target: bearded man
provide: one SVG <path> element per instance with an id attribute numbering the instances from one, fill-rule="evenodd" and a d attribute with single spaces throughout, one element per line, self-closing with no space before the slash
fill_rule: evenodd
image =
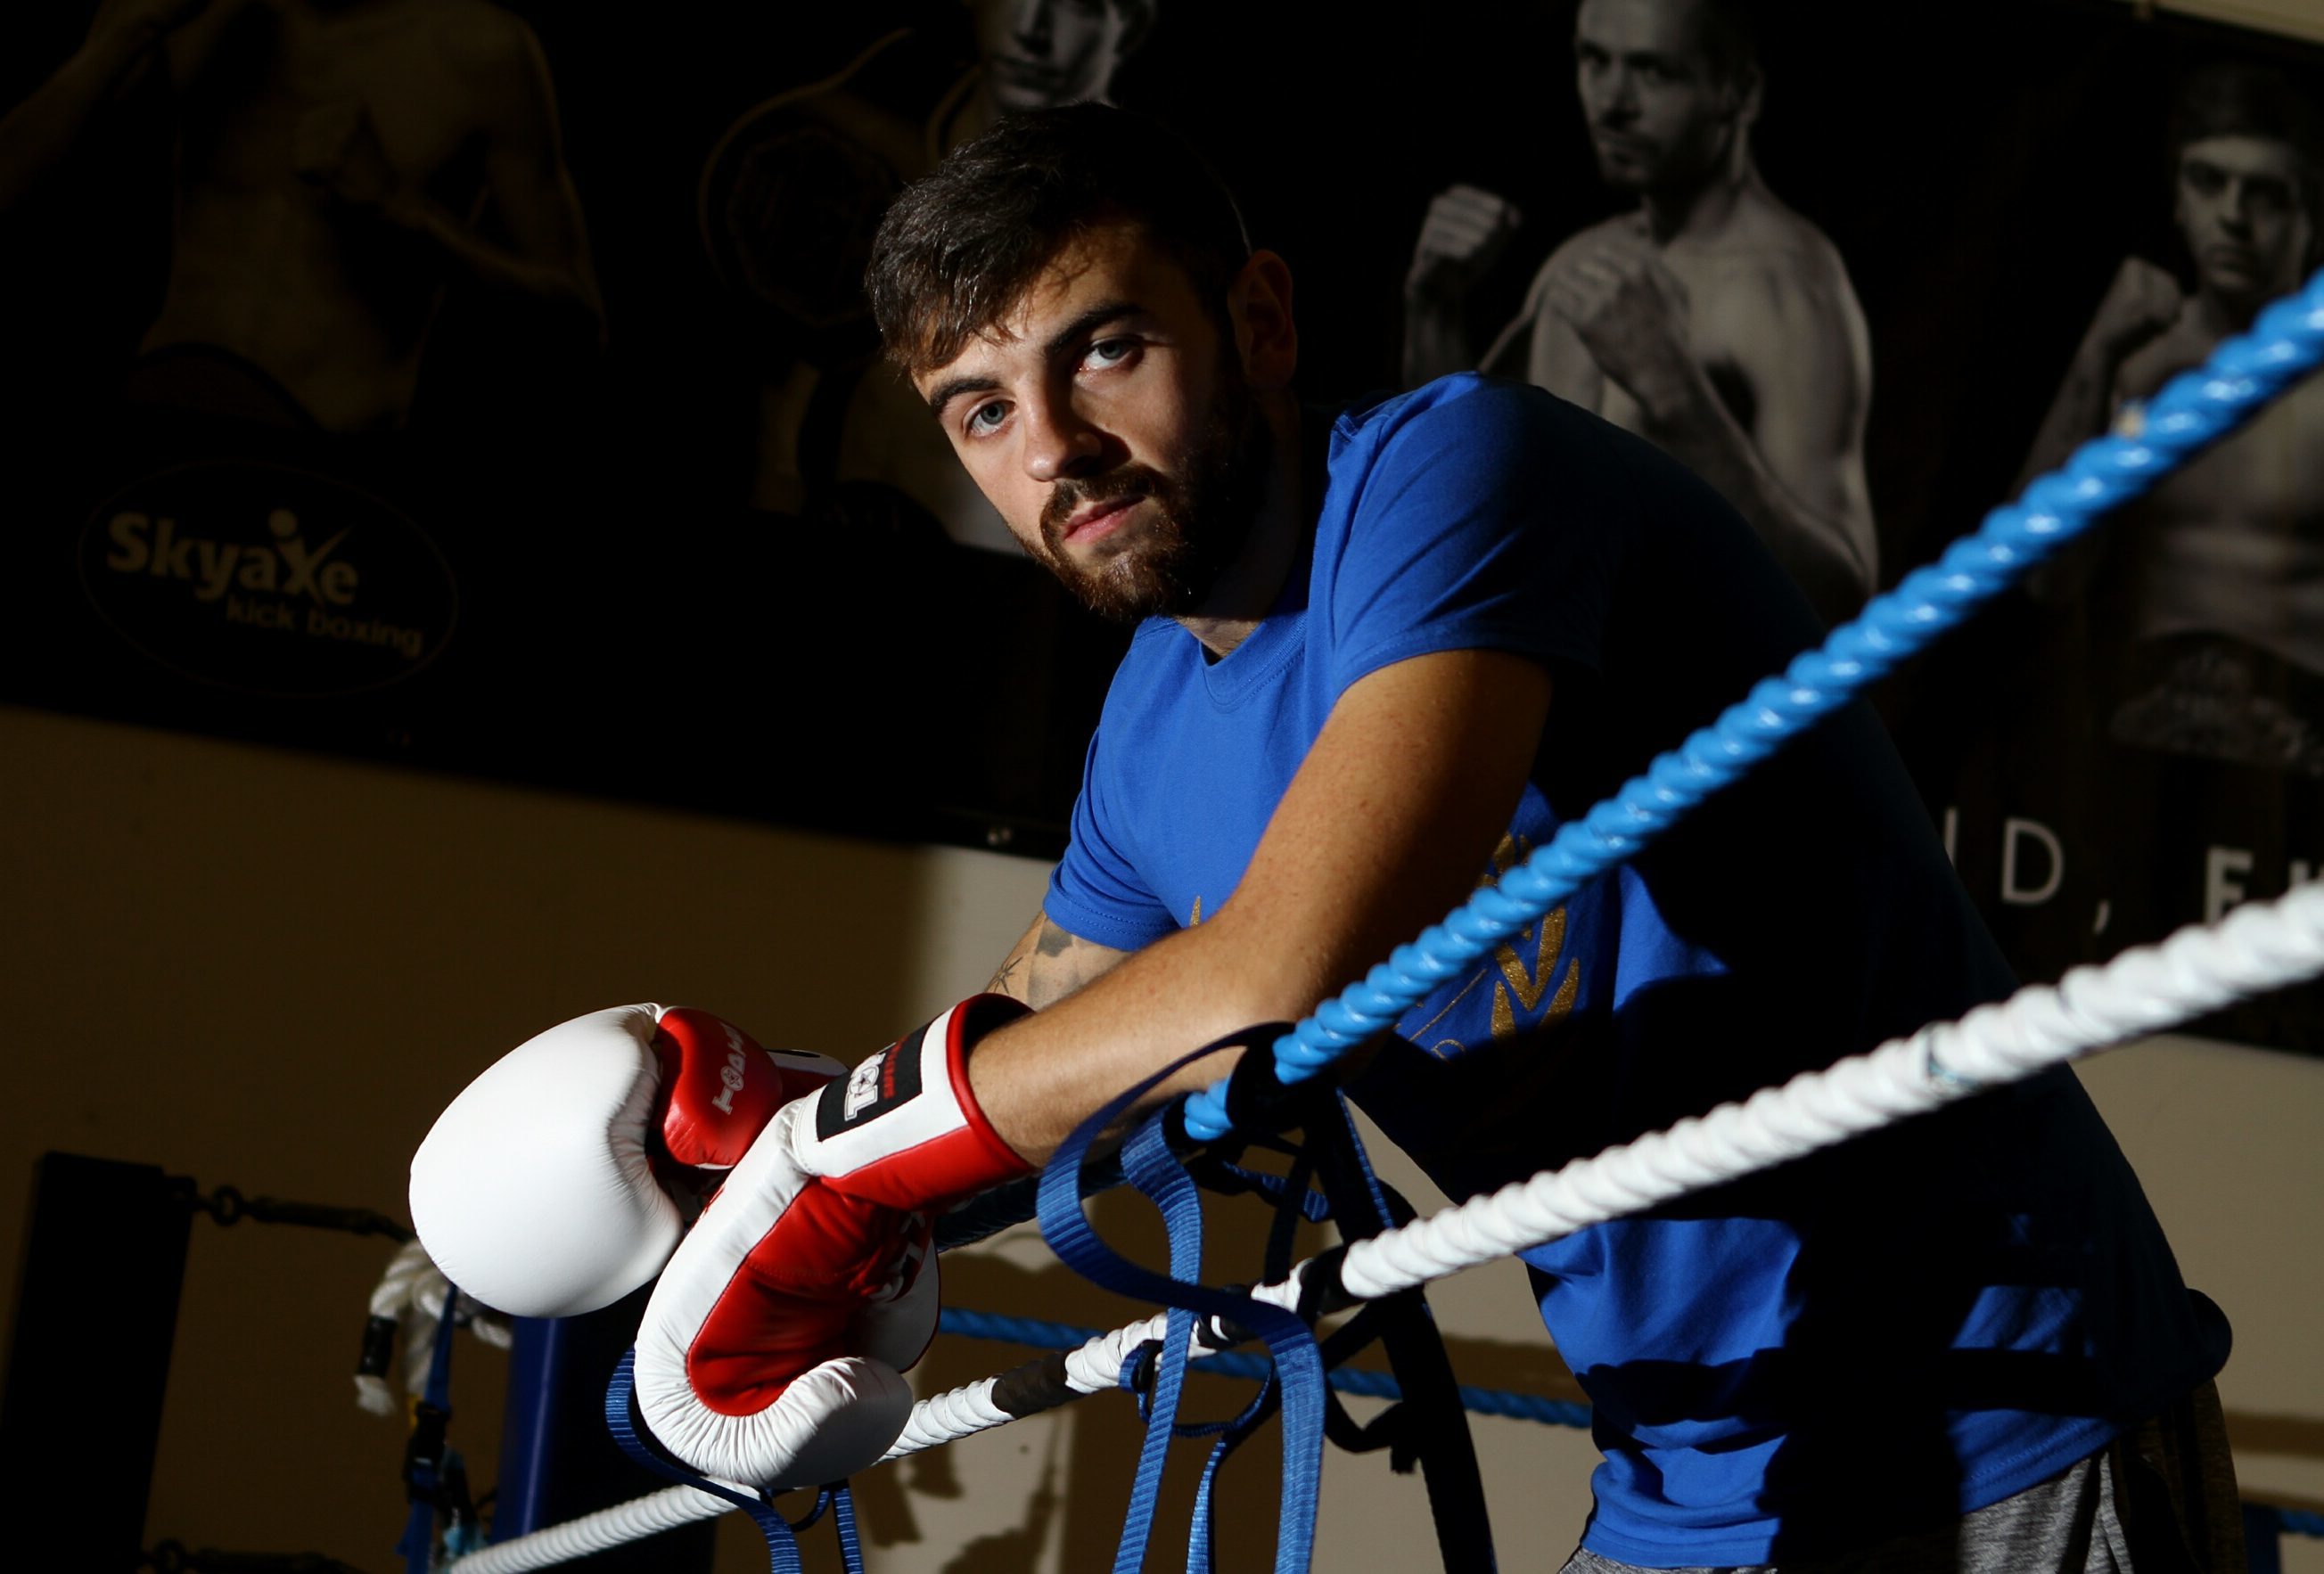
<path id="1" fill-rule="evenodd" d="M 1036 1009 L 962 1050 L 955 1091 L 1010 1152 L 1038 1162 L 1105 1100 L 1195 1047 L 1258 1021 L 1298 1018 L 1816 638 L 1813 612 L 1750 522 L 1655 446 L 1539 389 L 1461 373 L 1364 409 L 1304 410 L 1287 265 L 1246 241 L 1231 198 L 1179 139 L 1138 116 L 1086 106 L 1021 116 L 955 152 L 891 208 L 875 246 L 871 290 L 884 340 L 973 479 L 1028 551 L 1101 612 L 1142 620 L 1113 682 L 1049 896 L 991 986 Z M 2070 1072 L 2061 1070 L 1800 1164 L 1527 1252 L 1545 1321 L 1597 1408 L 1596 1509 L 1570 1568 L 2033 1569 L 2168 1567 L 2183 1540 L 2223 1569 L 2240 1557 L 2235 1498 L 2209 1379 L 2226 1358 L 2225 1320 L 2184 1284 L 2127 1164 Z M 1854 705 L 1406 1014 L 1349 1091 L 1452 1195 L 1467 1196 L 1655 1128 L 2007 992 L 2011 983 L 1876 719 Z M 1157 1102 L 1227 1073 L 1224 1051 L 1161 1083 Z"/>

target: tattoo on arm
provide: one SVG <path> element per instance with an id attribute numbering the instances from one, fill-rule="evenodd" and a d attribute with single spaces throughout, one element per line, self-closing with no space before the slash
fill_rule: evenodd
<path id="1" fill-rule="evenodd" d="M 1016 997 L 1025 972 L 1025 959 L 1020 951 L 1012 953 L 1001 964 L 988 984 L 987 992 L 1002 994 Z"/>
<path id="2" fill-rule="evenodd" d="M 1127 953 L 1084 940 L 1043 916 L 1023 935 L 987 986 L 991 991 L 1006 994 L 1037 1009 L 1045 1008 L 1111 969 Z"/>

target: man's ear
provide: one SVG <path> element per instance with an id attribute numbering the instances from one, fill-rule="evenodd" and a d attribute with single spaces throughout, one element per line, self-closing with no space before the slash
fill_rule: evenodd
<path id="1" fill-rule="evenodd" d="M 1275 253 L 1259 249 L 1246 261 L 1231 287 L 1229 296 L 1230 319 L 1247 382 L 1254 390 L 1269 391 L 1288 388 L 1296 367 L 1297 336 L 1293 313 L 1292 279 L 1286 263 Z"/>

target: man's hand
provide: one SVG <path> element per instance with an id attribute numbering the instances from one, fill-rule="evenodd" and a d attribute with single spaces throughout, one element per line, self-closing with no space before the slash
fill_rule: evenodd
<path id="1" fill-rule="evenodd" d="M 208 9 L 211 0 L 130 0 L 102 23 L 106 29 L 120 29 L 124 36 L 146 45 L 159 41 Z"/>
<path id="2" fill-rule="evenodd" d="M 833 1480 L 874 1462 L 901 1431 L 913 1399 L 899 1373 L 916 1362 L 934 1333 L 938 1305 L 931 1217 L 946 1206 L 1025 1173 L 1028 1166 L 995 1135 L 969 1090 L 965 1067 L 975 1039 L 1024 1011 L 1017 1001 L 980 995 L 821 1089 L 777 1110 L 663 1270 L 640 1327 L 635 1373 L 641 1414 L 655 1437 L 678 1458 L 709 1474 L 780 1487 Z"/>
<path id="3" fill-rule="evenodd" d="M 916 1362 L 936 1330 L 937 1288 L 928 1217 L 843 1193 L 804 1171 L 792 1152 L 797 1127 L 812 1124 L 818 1100 L 802 1099 L 781 1108 L 719 1189 L 663 1270 L 640 1321 L 634 1369 L 641 1419 L 671 1455 L 706 1474 L 779 1488 L 835 1480 L 874 1463 L 900 1432 L 914 1401 L 899 1372 Z"/>
<path id="4" fill-rule="evenodd" d="M 2085 341 L 2118 361 L 2172 327 L 2183 308 L 2185 298 L 2175 278 L 2167 271 L 2142 258 L 2131 255 L 2124 260 L 2097 310 Z"/>
<path id="5" fill-rule="evenodd" d="M 1405 286 L 1407 299 L 1442 299 L 1463 295 L 1497 261 L 1521 224 L 1523 217 L 1512 202 L 1477 187 L 1458 183 L 1433 198 L 1415 247 Z"/>
<path id="6" fill-rule="evenodd" d="M 1494 263 L 1522 221 L 1516 207 L 1502 198 L 1476 187 L 1458 184 L 1435 196 L 1428 208 L 1408 271 L 1404 290 L 1406 324 L 1401 362 L 1405 382 L 1412 387 L 1476 364 L 1467 324 L 1466 296 L 1472 285 Z"/>
<path id="7" fill-rule="evenodd" d="M 2015 487 L 2018 491 L 2046 472 L 2064 464 L 2080 444 L 2104 432 L 2124 391 L 2120 386 L 2126 363 L 2139 350 L 2172 328 L 2186 306 L 2176 280 L 2165 270 L 2144 259 L 2130 255 L 2122 262 L 2084 333 L 2025 457 Z M 2084 544 L 2036 573 L 2027 586 L 2039 600 L 2055 601 L 2073 594 L 2096 561 L 2093 546 Z"/>
<path id="8" fill-rule="evenodd" d="M 1683 285 L 1668 271 L 1644 235 L 1616 232 L 1601 235 L 1575 249 L 1545 281 L 1544 303 L 1572 329 L 1607 377 L 1622 386 L 1651 417 L 1668 411 L 1693 369 L 1688 345 L 1688 298 Z"/>
<path id="9" fill-rule="evenodd" d="M 259 46 L 267 30 L 280 23 L 278 0 L 106 0 L 92 24 L 89 43 L 114 51 L 116 59 L 161 65 L 176 87 L 182 91 L 205 73 L 223 38 L 231 33 L 239 46 Z"/>

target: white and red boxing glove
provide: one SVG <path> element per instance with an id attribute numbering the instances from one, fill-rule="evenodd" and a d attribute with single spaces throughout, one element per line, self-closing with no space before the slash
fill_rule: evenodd
<path id="1" fill-rule="evenodd" d="M 966 1067 L 973 1045 L 994 1029 L 1028 1014 L 1028 1008 L 1004 995 L 982 994 L 968 999 L 823 1089 L 808 1109 L 798 1109 L 782 1127 L 799 1166 L 849 1195 L 898 1209 L 934 1213 L 1029 1172 L 1030 1167 L 997 1135 L 971 1091 Z"/>
<path id="2" fill-rule="evenodd" d="M 825 1056 L 763 1050 L 735 1026 L 703 1011 L 643 1005 L 597 1011 L 543 1032 L 503 1057 L 468 1086 L 438 1120 L 412 1160 L 410 1198 L 416 1229 L 429 1256 L 450 1280 L 484 1304 L 521 1316 L 558 1317 L 599 1309 L 653 1279 L 676 1247 L 698 1197 L 740 1159 L 782 1104 L 816 1091 L 846 1068 Z"/>
<path id="3" fill-rule="evenodd" d="M 969 1091 L 965 1063 L 974 1039 L 1025 1010 L 1003 996 L 973 998 L 808 1098 L 785 1105 L 738 1164 L 665 1269 L 640 1327 L 634 1371 L 640 1414 L 669 1451 L 706 1473 L 775 1488 L 833 1481 L 876 1461 L 900 1433 L 913 1400 L 899 1373 L 918 1361 L 934 1333 L 938 1306 L 932 1244 L 932 1214 L 1029 1168 L 994 1133 Z"/>

